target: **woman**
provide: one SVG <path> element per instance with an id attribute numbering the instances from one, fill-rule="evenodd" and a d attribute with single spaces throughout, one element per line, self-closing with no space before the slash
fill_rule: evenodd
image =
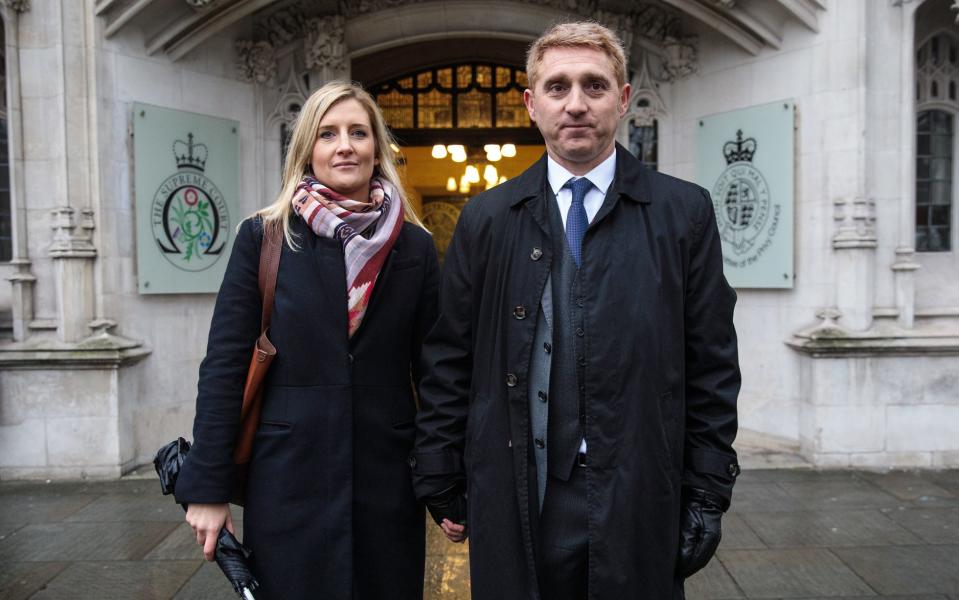
<path id="1" fill-rule="evenodd" d="M 286 239 L 280 261 L 269 337 L 278 350 L 266 381 L 263 406 L 248 474 L 244 515 L 244 543 L 253 550 L 253 569 L 265 598 L 405 599 L 422 597 L 424 557 L 424 510 L 414 498 L 406 459 L 413 445 L 415 405 L 410 382 L 418 383 L 421 343 L 437 312 L 437 256 L 431 239 L 407 203 L 382 115 L 372 98 L 356 85 L 333 81 L 315 92 L 304 105 L 292 132 L 279 198 L 240 226 L 214 312 L 206 357 L 200 369 L 193 447 L 175 485 L 177 501 L 189 503 L 187 517 L 209 561 L 220 526 L 233 527 L 228 505 L 234 473 L 231 457 L 238 428 L 240 403 L 251 350 L 260 331 L 261 303 L 257 280 L 259 253 L 264 227 L 281 229 Z"/>

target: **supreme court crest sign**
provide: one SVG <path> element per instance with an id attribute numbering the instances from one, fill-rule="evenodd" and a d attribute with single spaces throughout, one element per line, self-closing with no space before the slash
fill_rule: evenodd
<path id="1" fill-rule="evenodd" d="M 237 220 L 238 124 L 234 121 L 140 104 L 134 106 L 134 148 L 138 233 L 138 289 L 143 294 L 215 292 L 219 287 L 227 261 Z"/>
<path id="2" fill-rule="evenodd" d="M 698 183 L 710 191 L 723 249 L 724 274 L 732 286 L 740 288 L 791 288 L 793 284 L 793 141 L 794 106 L 793 101 L 784 101 L 702 118 L 699 123 L 698 156 Z"/>

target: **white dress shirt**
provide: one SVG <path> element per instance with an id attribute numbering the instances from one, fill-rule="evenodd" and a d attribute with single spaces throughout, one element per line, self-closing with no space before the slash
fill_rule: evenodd
<path id="1" fill-rule="evenodd" d="M 583 176 L 589 180 L 593 185 L 586 194 L 584 200 L 584 207 L 590 224 L 604 202 L 605 196 L 615 176 L 616 149 L 610 156 Z M 547 155 L 547 176 L 548 182 L 556 198 L 564 228 L 566 224 L 568 212 L 572 202 L 572 190 L 564 185 L 575 176 Z M 584 454 L 587 450 L 585 438 L 581 442 L 579 451 Z"/>

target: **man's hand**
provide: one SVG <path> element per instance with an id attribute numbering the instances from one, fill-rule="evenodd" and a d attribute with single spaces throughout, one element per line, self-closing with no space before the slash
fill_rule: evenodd
<path id="1" fill-rule="evenodd" d="M 196 537 L 197 543 L 203 547 L 204 556 L 207 561 L 212 561 L 220 529 L 225 526 L 229 532 L 235 535 L 229 504 L 189 504 L 186 515 L 186 520 L 192 528 Z"/>
<path id="2" fill-rule="evenodd" d="M 467 538 L 468 534 L 466 530 L 467 508 L 467 498 L 459 483 L 454 485 L 424 499 L 427 508 L 432 518 L 441 528 L 448 539 L 453 542 L 461 543 Z"/>
<path id="3" fill-rule="evenodd" d="M 683 505 L 681 511 L 680 536 L 680 545 L 677 572 L 684 578 L 689 577 L 704 567 L 713 556 L 721 540 L 721 519 L 723 512 L 721 498 L 712 492 L 696 488 L 686 488 L 683 492 Z"/>

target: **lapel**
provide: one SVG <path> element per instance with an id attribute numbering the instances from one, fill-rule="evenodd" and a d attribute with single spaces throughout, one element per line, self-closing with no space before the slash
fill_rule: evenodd
<path id="1" fill-rule="evenodd" d="M 643 204 L 650 204 L 650 196 L 648 175 L 640 162 L 622 146 L 617 143 L 615 148 L 616 156 L 616 163 L 614 179 L 605 196 L 604 201 L 599 211 L 589 225 L 587 233 L 599 225 L 612 211 L 621 197 L 625 199 Z"/>
<path id="2" fill-rule="evenodd" d="M 341 327 L 345 336 L 348 326 L 345 259 L 341 243 L 337 240 L 317 236 L 305 223 L 302 219 L 293 215 L 293 232 L 296 236 L 295 240 L 301 245 L 301 251 L 310 254 L 313 270 L 317 277 L 319 292 L 325 299 L 325 306 L 329 307 L 331 316 L 337 327 Z"/>

